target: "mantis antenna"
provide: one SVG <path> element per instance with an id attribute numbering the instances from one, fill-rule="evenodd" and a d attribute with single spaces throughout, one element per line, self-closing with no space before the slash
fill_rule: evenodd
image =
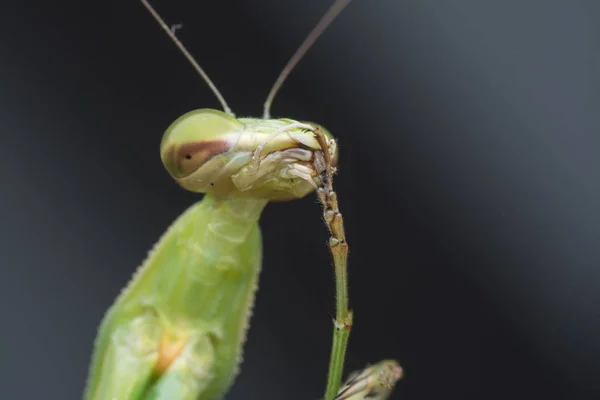
<path id="1" fill-rule="evenodd" d="M 146 7 L 151 14 L 175 44 L 180 50 L 211 89 L 221 104 L 224 111 L 231 116 L 235 116 L 229 107 L 224 98 L 209 77 L 181 42 L 176 36 L 173 29 L 169 28 L 165 22 L 160 16 L 156 10 L 151 6 L 147 0 L 141 0 L 142 4 Z"/>
<path id="2" fill-rule="evenodd" d="M 313 29 L 285 66 L 271 89 L 264 104 L 263 119 L 270 119 L 270 109 L 275 97 L 285 80 L 296 65 L 324 31 L 333 21 L 350 2 L 352 0 L 336 0 L 321 19 L 317 25 Z"/>
<path id="3" fill-rule="evenodd" d="M 336 0 L 290 59 L 281 72 L 270 91 L 264 104 L 263 119 L 269 119 L 271 106 L 276 95 L 286 79 L 297 64 L 324 31 L 350 2 L 352 0 Z M 235 116 L 223 97 L 210 78 L 178 38 L 175 34 L 175 30 L 169 27 L 158 13 L 147 0 L 141 0 L 142 4 L 151 14 L 203 79 L 216 96 L 224 111 L 231 116 Z"/>

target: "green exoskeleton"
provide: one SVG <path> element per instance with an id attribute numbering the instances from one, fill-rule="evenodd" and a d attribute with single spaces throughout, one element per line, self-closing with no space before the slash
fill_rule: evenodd
<path id="1" fill-rule="evenodd" d="M 332 182 L 338 158 L 336 141 L 327 130 L 317 124 L 289 119 L 270 119 L 269 112 L 274 96 L 287 75 L 319 35 L 350 0 L 337 0 L 284 69 L 267 99 L 263 118 L 235 118 L 212 82 L 146 0 L 141 0 L 144 4 L 195 67 L 218 97 L 225 111 L 201 109 L 185 113 L 167 128 L 160 145 L 160 156 L 167 171 L 184 189 L 204 194 L 202 200 L 193 205 L 176 220 L 159 241 L 104 317 L 97 337 L 85 395 L 87 400 L 210 400 L 223 398 L 237 375 L 261 266 L 262 246 L 258 220 L 267 202 L 297 199 L 316 191 L 324 207 L 324 219 L 331 233 L 330 246 L 334 258 L 337 304 L 333 344 L 325 400 L 387 399 L 403 371 L 395 361 L 386 360 L 355 374 L 340 388 L 345 353 L 353 315 L 349 312 L 346 276 L 347 244 Z"/>

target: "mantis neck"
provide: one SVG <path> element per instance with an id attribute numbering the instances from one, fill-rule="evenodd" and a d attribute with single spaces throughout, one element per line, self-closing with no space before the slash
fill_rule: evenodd
<path id="1" fill-rule="evenodd" d="M 224 200 L 218 199 L 208 194 L 206 194 L 201 203 L 205 206 L 205 211 L 208 215 L 207 224 L 208 230 L 205 234 L 206 243 L 214 243 L 219 246 L 236 243 L 244 240 L 250 231 L 258 221 L 262 212 L 268 201 L 259 199 L 249 198 L 232 198 Z"/>

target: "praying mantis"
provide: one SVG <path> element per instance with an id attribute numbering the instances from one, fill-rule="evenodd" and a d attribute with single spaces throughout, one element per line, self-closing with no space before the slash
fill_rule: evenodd
<path id="1" fill-rule="evenodd" d="M 262 244 L 258 220 L 268 202 L 302 198 L 315 191 L 323 207 L 323 217 L 331 235 L 329 246 L 333 257 L 336 282 L 336 311 L 333 340 L 325 400 L 387 400 L 403 371 L 395 360 L 385 360 L 350 375 L 344 385 L 340 385 L 346 349 L 352 322 L 352 314 L 348 308 L 347 269 L 348 246 L 336 195 L 332 184 L 338 161 L 337 142 L 327 130 L 318 124 L 283 118 L 271 119 L 270 110 L 273 99 L 289 73 L 316 39 L 351 0 L 336 0 L 283 70 L 265 102 L 263 118 L 236 118 L 210 79 L 147 0 L 140 0 L 189 60 L 215 94 L 224 110 L 200 109 L 185 113 L 168 127 L 160 144 L 160 157 L 168 173 L 183 189 L 204 194 L 203 198 L 183 213 L 167 230 L 104 317 L 97 336 L 85 393 L 86 400 L 214 400 L 223 398 L 237 376 L 262 262 Z"/>

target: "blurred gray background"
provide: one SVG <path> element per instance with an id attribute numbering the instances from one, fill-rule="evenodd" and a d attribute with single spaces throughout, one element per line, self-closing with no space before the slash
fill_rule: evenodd
<path id="1" fill-rule="evenodd" d="M 317 121 L 330 129 L 340 139 L 341 167 L 337 187 L 351 245 L 350 288 L 356 319 L 348 356 L 348 371 L 383 358 L 398 358 L 407 373 L 392 399 L 596 399 L 600 394 L 600 232 L 599 39 L 600 7 L 597 1 L 555 0 L 355 0 L 293 72 L 273 107 L 275 116 Z M 192 109 L 219 106 L 212 94 L 138 1 L 68 2 L 2 2 L 0 9 L 0 333 L 0 399 L 80 399 L 96 328 L 104 312 L 155 241 L 177 215 L 200 197 L 180 190 L 163 169 L 157 152 L 162 133 L 175 118 Z M 323 392 L 330 342 L 333 285 L 325 232 L 314 196 L 300 201 L 269 205 L 261 220 L 266 255 L 242 372 L 228 399 L 317 399 Z M 184 24 L 178 35 L 209 73 L 238 115 L 260 115 L 262 103 L 279 70 L 332 2 L 321 0 L 203 1 L 153 1 L 168 22 Z"/>

